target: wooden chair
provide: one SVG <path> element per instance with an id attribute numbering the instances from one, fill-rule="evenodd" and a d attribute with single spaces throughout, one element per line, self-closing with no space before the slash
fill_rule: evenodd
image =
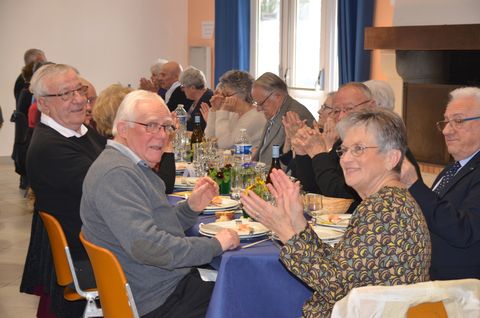
<path id="1" fill-rule="evenodd" d="M 102 317 L 102 309 L 97 306 L 95 301 L 98 297 L 98 291 L 94 289 L 82 290 L 79 285 L 72 259 L 64 232 L 60 224 L 56 218 L 45 212 L 39 212 L 47 231 L 52 252 L 57 282 L 59 285 L 64 287 L 64 298 L 69 301 L 75 301 L 84 299 L 88 301 L 83 314 L 83 318 L 92 317 Z M 68 287 L 73 281 L 75 289 Z"/>
<path id="2" fill-rule="evenodd" d="M 442 301 L 438 301 L 440 302 L 424 303 L 420 304 L 409 308 L 407 314 L 407 318 L 447 318 L 448 316 L 446 312 L 445 307 Z"/>
<path id="3" fill-rule="evenodd" d="M 85 239 L 83 233 L 80 233 L 80 240 L 84 246 L 88 254 L 93 267 L 96 282 L 104 315 L 107 318 L 111 317 L 120 318 L 137 318 L 139 317 L 132 293 L 122 268 L 116 256 L 108 250 L 92 243 Z"/>

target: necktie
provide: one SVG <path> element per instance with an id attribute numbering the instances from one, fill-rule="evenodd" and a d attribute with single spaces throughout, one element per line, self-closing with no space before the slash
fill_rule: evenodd
<path id="1" fill-rule="evenodd" d="M 461 167 L 460 163 L 457 161 L 445 174 L 438 185 L 434 190 L 437 194 L 439 194 L 450 184 L 454 177 L 456 173 Z"/>
<path id="2" fill-rule="evenodd" d="M 267 128 L 265 132 L 265 135 L 263 141 L 262 148 L 261 150 L 265 149 L 266 145 L 266 142 L 271 129 L 273 125 L 273 120 L 269 121 Z"/>

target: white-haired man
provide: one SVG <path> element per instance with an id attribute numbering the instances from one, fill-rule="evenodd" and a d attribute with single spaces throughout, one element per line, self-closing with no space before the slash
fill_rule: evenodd
<path id="1" fill-rule="evenodd" d="M 151 170 L 160 160 L 170 131 L 174 129 L 172 117 L 163 100 L 156 93 L 139 90 L 128 94 L 122 102 L 116 115 L 113 130 L 114 139 L 108 141 L 106 148 L 91 167 L 85 179 L 81 206 L 82 228 L 86 239 L 110 250 L 117 256 L 131 286 L 139 314 L 143 317 L 204 317 L 206 312 L 213 288 L 213 283 L 202 281 L 194 266 L 206 264 L 224 251 L 238 246 L 239 238 L 236 232 L 226 229 L 219 232 L 214 239 L 203 237 L 186 237 L 184 231 L 194 225 L 198 216 L 218 192 L 218 187 L 214 181 L 206 177 L 199 180 L 188 200 L 174 207 L 170 206 L 166 197 L 164 182 Z"/>
<path id="2" fill-rule="evenodd" d="M 37 212 L 44 211 L 56 217 L 63 228 L 82 287 L 94 287 L 95 283 L 86 251 L 78 238 L 81 229 L 80 206 L 83 180 L 90 166 L 103 149 L 102 145 L 98 144 L 92 130 L 83 125 L 85 117 L 88 87 L 81 82 L 77 70 L 66 64 L 47 64 L 38 69 L 32 77 L 30 87 L 37 101 L 41 116 L 40 123 L 36 126 L 27 153 L 26 166 L 31 186 L 35 194 L 35 212 L 32 221 L 32 232 L 21 287 L 21 292 L 36 293 L 39 286 L 43 286 L 44 290 L 52 296 L 52 308 L 57 317 L 67 316 L 71 317 L 76 316 L 76 309 L 81 314 L 83 310 L 81 302 L 63 302 L 63 293 L 52 276 L 54 270 L 45 230 Z"/>
<path id="3" fill-rule="evenodd" d="M 450 93 L 450 99 L 444 114 L 444 120 L 437 123 L 437 128 L 443 133 L 448 151 L 456 162 L 446 166 L 436 179 L 431 189 L 424 184 L 409 162 L 405 161 L 402 168 L 403 182 L 409 186 L 409 191 L 421 206 L 431 233 L 432 249 L 432 260 L 430 275 L 432 280 L 441 280 L 471 278 L 480 279 L 480 129 L 480 89 L 475 87 L 458 88 Z"/>

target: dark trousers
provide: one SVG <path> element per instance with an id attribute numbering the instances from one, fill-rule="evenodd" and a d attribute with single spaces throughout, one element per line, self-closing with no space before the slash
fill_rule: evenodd
<path id="1" fill-rule="evenodd" d="M 142 317 L 143 318 L 155 318 L 159 317 L 166 318 L 170 317 L 173 318 L 196 318 L 205 317 L 213 290 L 214 286 L 214 282 L 206 282 L 202 280 L 197 269 L 192 269 L 179 283 L 174 291 L 167 299 L 163 305 Z"/>

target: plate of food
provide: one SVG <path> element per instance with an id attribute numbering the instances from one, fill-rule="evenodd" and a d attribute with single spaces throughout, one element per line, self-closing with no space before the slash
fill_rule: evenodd
<path id="1" fill-rule="evenodd" d="M 200 178 L 198 177 L 191 177 L 177 176 L 175 180 L 174 188 L 182 190 L 191 190 L 195 187 L 196 181 L 197 183 Z"/>
<path id="2" fill-rule="evenodd" d="M 326 214 L 324 215 L 320 215 L 316 216 L 316 223 L 323 226 L 338 228 L 342 229 L 346 229 L 348 226 L 352 215 L 350 214 Z"/>
<path id="3" fill-rule="evenodd" d="M 222 196 L 217 196 L 212 199 L 212 200 L 208 206 L 204 209 L 204 214 L 213 214 L 217 211 L 232 210 L 237 208 L 239 204 L 238 201 L 228 198 L 230 197 Z"/>
<path id="4" fill-rule="evenodd" d="M 199 226 L 199 233 L 206 236 L 213 237 L 219 232 L 224 229 L 231 229 L 236 231 L 241 239 L 248 239 L 267 235 L 270 230 L 260 223 L 246 219 L 236 219 L 238 220 L 223 221 L 205 224 L 201 223 Z"/>
<path id="5" fill-rule="evenodd" d="M 181 172 L 179 171 L 184 171 L 187 167 L 188 163 L 186 162 L 177 162 L 175 163 L 176 169 L 176 171 Z"/>

